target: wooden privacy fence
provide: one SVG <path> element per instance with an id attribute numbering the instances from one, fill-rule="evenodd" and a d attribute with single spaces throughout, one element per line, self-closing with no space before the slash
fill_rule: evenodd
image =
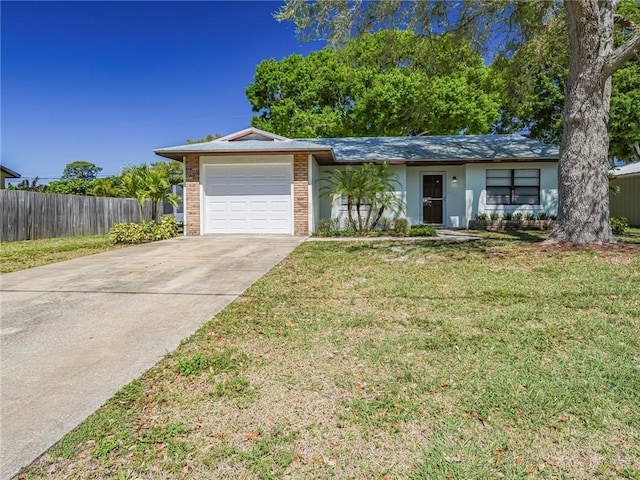
<path id="1" fill-rule="evenodd" d="M 0 241 L 11 241 L 76 236 L 106 234 L 115 223 L 140 221 L 139 207 L 135 199 L 52 194 L 13 190 L 0 190 Z M 145 209 L 146 219 L 151 217 L 151 204 L 147 202 Z"/>

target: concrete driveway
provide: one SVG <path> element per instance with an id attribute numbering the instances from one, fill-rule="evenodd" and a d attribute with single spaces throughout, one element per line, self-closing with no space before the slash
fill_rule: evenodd
<path id="1" fill-rule="evenodd" d="M 276 236 L 204 236 L 185 237 L 127 248 L 1 276 L 0 371 L 0 453 L 1 479 L 8 479 L 31 462 L 99 407 L 122 386 L 140 375 L 239 295 L 304 240 L 300 237 Z"/>

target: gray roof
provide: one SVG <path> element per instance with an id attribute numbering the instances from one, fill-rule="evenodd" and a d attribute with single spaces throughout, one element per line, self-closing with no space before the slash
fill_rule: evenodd
<path id="1" fill-rule="evenodd" d="M 636 175 L 640 174 L 640 162 L 633 162 L 635 163 L 630 163 L 621 167 L 614 168 L 612 172 L 614 176 Z"/>
<path id="2" fill-rule="evenodd" d="M 313 139 L 288 139 L 255 128 L 251 128 L 208 142 L 168 147 L 155 150 L 156 154 L 181 161 L 182 156 L 193 153 L 199 154 L 303 151 L 313 152 L 321 157 L 323 162 L 334 163 L 356 163 L 372 161 L 392 161 L 412 163 L 433 162 L 456 162 L 496 160 L 554 160 L 558 158 L 558 147 L 546 144 L 517 135 L 473 135 L 437 136 L 370 137 L 321 138 Z"/>
<path id="3" fill-rule="evenodd" d="M 386 160 L 411 161 L 422 160 L 430 161 L 443 160 L 534 159 L 558 159 L 559 151 L 557 146 L 549 145 L 517 135 L 458 135 L 456 136 L 415 136 L 393 137 L 367 137 L 304 139 L 304 141 L 332 147 L 337 162 L 375 161 Z"/>
<path id="4" fill-rule="evenodd" d="M 169 153 L 174 152 L 199 153 L 216 152 L 246 152 L 257 151 L 320 150 L 318 144 L 305 141 L 294 140 L 274 141 L 252 140 L 246 140 L 233 142 L 229 141 L 220 142 L 219 139 L 209 142 L 183 145 L 158 149 L 153 152 L 160 153 L 165 152 Z"/>
<path id="5" fill-rule="evenodd" d="M 264 152 L 303 151 L 317 151 L 319 148 L 317 144 L 286 138 L 253 127 L 207 142 L 188 144 L 153 150 L 156 154 L 170 158 L 179 159 L 185 154 L 196 153 L 204 154 L 209 153 L 241 153 Z M 322 150 L 329 150 L 325 146 Z"/>

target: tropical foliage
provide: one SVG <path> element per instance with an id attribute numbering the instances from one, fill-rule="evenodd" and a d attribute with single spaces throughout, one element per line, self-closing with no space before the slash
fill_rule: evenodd
<path id="1" fill-rule="evenodd" d="M 380 165 L 366 164 L 358 168 L 348 167 L 333 170 L 323 189 L 323 193 L 332 199 L 333 203 L 346 201 L 347 220 L 349 229 L 358 232 L 365 232 L 373 230 L 378 226 L 385 212 L 389 211 L 395 214 L 401 213 L 404 209 L 404 201 L 396 194 L 396 176 L 390 169 L 388 165 L 385 163 Z"/>
<path id="2" fill-rule="evenodd" d="M 151 165 L 145 164 L 135 166 L 131 165 L 126 167 L 120 176 L 119 190 L 122 196 L 135 198 L 138 203 L 140 210 L 141 221 L 145 223 L 144 205 L 147 200 L 151 201 L 152 209 L 151 220 L 158 220 L 158 207 L 163 201 L 167 201 L 172 205 L 177 207 L 181 199 L 171 192 L 171 187 L 182 183 L 182 172 L 180 164 L 176 162 L 169 163 L 163 162 L 158 162 Z"/>

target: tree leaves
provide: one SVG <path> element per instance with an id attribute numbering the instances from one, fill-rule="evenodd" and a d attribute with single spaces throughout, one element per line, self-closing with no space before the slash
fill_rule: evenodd
<path id="1" fill-rule="evenodd" d="M 422 37 L 407 31 L 380 31 L 349 42 L 341 51 L 327 48 L 304 57 L 295 54 L 278 61 L 272 59 L 261 62 L 256 68 L 255 79 L 246 90 L 247 97 L 257 115 L 251 125 L 289 137 L 392 136 L 423 133 L 434 134 L 487 133 L 497 119 L 500 102 L 499 79 L 484 66 L 482 58 L 467 45 L 460 45 L 449 35 L 432 38 Z"/>

